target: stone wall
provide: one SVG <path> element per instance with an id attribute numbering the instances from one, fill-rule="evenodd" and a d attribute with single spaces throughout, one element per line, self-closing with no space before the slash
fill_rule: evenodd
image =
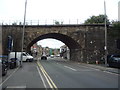
<path id="1" fill-rule="evenodd" d="M 30 44 L 32 45 L 39 40 L 48 38 L 49 37 L 56 39 L 57 39 L 63 42 L 69 47 L 70 51 L 70 59 L 76 61 L 87 62 L 95 62 L 96 60 L 100 60 L 104 55 L 104 25 L 45 25 L 41 26 L 37 25 L 39 26 L 26 26 L 25 31 L 24 49 L 24 51 L 28 51 L 28 45 L 30 48 Z M 8 54 L 9 53 L 7 50 L 7 38 L 9 35 L 13 37 L 14 44 L 13 49 L 13 51 L 21 51 L 21 47 L 22 31 L 22 24 L 21 26 L 19 25 L 10 26 L 5 25 L 1 27 L 4 29 L 2 29 L 3 51 L 4 54 Z M 119 54 L 119 51 L 116 51 L 115 44 L 111 42 L 111 39 L 114 43 L 115 38 L 109 37 L 108 43 L 109 47 L 109 52 L 112 53 L 112 52 L 114 53 L 118 52 Z M 114 45 L 114 46 L 111 50 L 110 48 Z"/>
<path id="2" fill-rule="evenodd" d="M 2 53 L 2 26 L 0 24 L 0 56 Z"/>
<path id="3" fill-rule="evenodd" d="M 11 26 L 2 26 L 2 40 L 3 46 L 2 44 L 3 50 L 3 54 L 7 54 L 6 55 L 9 53 L 8 50 L 7 46 L 8 42 L 8 36 L 12 36 L 13 40 L 13 51 L 21 51 L 21 45 L 22 31 L 22 25 L 21 27 Z"/>
<path id="4" fill-rule="evenodd" d="M 108 54 L 119 54 L 120 56 L 120 49 L 117 48 L 117 41 L 116 43 L 117 39 L 120 39 L 120 28 L 109 27 L 108 30 Z"/>

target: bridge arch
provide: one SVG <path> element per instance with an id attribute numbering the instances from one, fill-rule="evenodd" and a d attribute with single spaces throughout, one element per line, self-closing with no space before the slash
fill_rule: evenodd
<path id="1" fill-rule="evenodd" d="M 23 48 L 24 51 L 28 51 L 30 50 L 30 46 L 39 40 L 41 40 L 47 38 L 51 38 L 59 40 L 66 44 L 70 49 L 70 55 L 71 55 L 70 59 L 73 60 L 87 62 L 85 61 L 94 62 L 97 60 L 100 60 L 104 55 L 104 25 L 100 25 L 98 24 L 96 25 L 26 25 L 25 30 L 25 34 Z M 3 25 L 2 28 L 2 41 L 3 53 L 7 55 L 9 52 L 7 46 L 7 42 L 8 36 L 12 36 L 13 38 L 14 43 L 13 44 L 13 49 L 12 51 L 20 52 L 22 47 L 21 46 L 23 29 L 21 28 L 24 26 L 20 25 Z M 63 38 L 60 38 L 61 37 Z"/>
<path id="2" fill-rule="evenodd" d="M 30 51 L 31 46 L 37 42 L 38 41 L 44 39 L 51 38 L 56 39 L 62 42 L 66 45 L 67 45 L 70 50 L 70 59 L 74 58 L 75 59 L 74 57 L 79 57 L 80 55 L 74 53 L 76 53 L 81 50 L 81 48 L 80 44 L 70 37 L 66 35 L 58 33 L 47 33 L 49 34 L 44 34 L 37 37 L 30 42 L 27 47 L 27 52 L 31 52 Z"/>

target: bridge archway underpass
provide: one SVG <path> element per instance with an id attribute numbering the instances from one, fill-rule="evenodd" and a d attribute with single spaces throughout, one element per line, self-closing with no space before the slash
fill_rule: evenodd
<path id="1" fill-rule="evenodd" d="M 79 45 L 75 40 L 74 40 L 70 37 L 69 36 L 57 33 L 47 33 L 49 34 L 45 34 L 41 35 L 30 42 L 27 47 L 27 52 L 31 52 L 30 51 L 31 46 L 37 42 L 37 41 L 49 38 L 56 39 L 62 42 L 66 45 L 67 45 L 70 50 L 70 60 L 75 60 L 77 59 L 73 57 L 80 57 L 80 53 L 78 51 L 82 50 L 81 49 L 80 43 Z"/>

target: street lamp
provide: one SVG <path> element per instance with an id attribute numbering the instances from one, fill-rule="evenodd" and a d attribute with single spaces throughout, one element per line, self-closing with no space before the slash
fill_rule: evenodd
<path id="1" fill-rule="evenodd" d="M 21 45 L 22 43 L 21 47 L 22 45 L 21 56 L 20 67 L 22 67 L 23 55 L 23 50 L 24 38 L 25 25 L 26 15 L 26 10 L 27 4 L 27 0 L 25 2 L 25 6 L 24 17 L 23 28 L 22 37 L 22 41 Z"/>

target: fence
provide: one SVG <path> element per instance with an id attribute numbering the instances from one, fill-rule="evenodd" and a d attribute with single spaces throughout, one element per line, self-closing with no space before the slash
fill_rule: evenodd
<path id="1" fill-rule="evenodd" d="M 82 24 L 82 21 L 81 23 L 79 19 L 74 20 L 76 19 L 73 20 L 26 20 L 25 24 L 28 25 L 58 25 L 71 24 Z M 23 25 L 23 21 L 21 20 L 2 20 L 1 22 L 0 20 L 0 24 L 5 25 Z"/>

